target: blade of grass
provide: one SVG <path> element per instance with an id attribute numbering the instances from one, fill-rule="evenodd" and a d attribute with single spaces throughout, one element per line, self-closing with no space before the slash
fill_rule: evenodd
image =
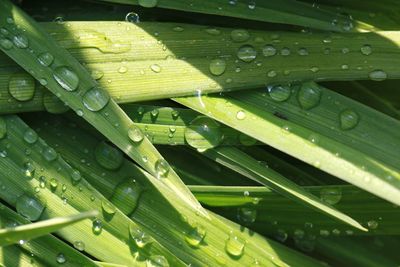
<path id="1" fill-rule="evenodd" d="M 62 228 L 70 225 L 85 219 L 92 218 L 98 215 L 98 211 L 94 211 L 90 212 L 86 212 L 79 214 L 66 217 L 53 218 L 51 219 L 31 224 L 13 227 L 12 228 L 0 229 L 0 246 L 4 246 L 17 243 L 21 240 L 29 240 L 57 231 Z"/>
<path id="2" fill-rule="evenodd" d="M 400 125 L 398 121 L 354 101 L 312 83 L 305 83 L 299 88 L 291 88 L 294 92 L 289 91 L 289 99 L 285 102 L 278 102 L 262 91 L 244 94 L 233 94 L 229 97 L 207 96 L 175 98 L 175 101 L 213 118 L 256 139 L 272 146 L 322 170 L 372 193 L 395 204 L 400 204 L 400 195 L 398 183 L 400 176 L 400 172 L 397 168 L 399 159 L 400 145 L 398 137 Z M 275 116 L 274 111 L 283 114 L 284 118 Z"/>
<path id="3" fill-rule="evenodd" d="M 54 40 L 32 19 L 17 7 L 8 1 L 0 1 L 0 14 L 3 19 L 0 22 L 0 27 L 6 29 L 7 37 L 2 33 L 2 44 L 7 43 L 12 46 L 0 46 L 4 52 L 26 70 L 42 84 L 67 104 L 92 125 L 140 165 L 154 175 L 158 177 L 185 202 L 192 207 L 194 211 L 207 216 L 205 211 L 193 196 L 174 171 L 170 169 L 168 164 L 154 147 L 111 98 L 106 91 L 102 89 L 76 59 L 65 50 L 60 48 Z"/>

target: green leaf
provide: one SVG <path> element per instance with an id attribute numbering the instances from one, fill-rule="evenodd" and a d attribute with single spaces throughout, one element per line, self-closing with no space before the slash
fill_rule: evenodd
<path id="1" fill-rule="evenodd" d="M 43 85 L 74 110 L 78 114 L 93 125 L 110 140 L 141 166 L 155 176 L 162 177 L 162 181 L 173 191 L 180 196 L 180 199 L 192 207 L 194 211 L 207 216 L 205 211 L 193 196 L 174 171 L 170 169 L 168 164 L 143 134 L 118 106 L 105 90 L 101 88 L 77 60 L 65 50 L 60 48 L 56 42 L 32 19 L 8 1 L 0 1 L 0 14 L 3 19 L 0 24 L 7 32 L 7 37 L 2 36 L 2 41 L 12 46 L 0 46 L 3 51 L 23 68 L 28 71 Z M 111 45 L 111 53 L 115 47 Z M 30 53 L 31 49 L 36 53 Z"/>
<path id="2" fill-rule="evenodd" d="M 4 246 L 16 243 L 21 240 L 29 240 L 57 231 L 62 228 L 70 225 L 82 220 L 94 217 L 98 215 L 98 211 L 92 211 L 90 212 L 83 212 L 83 213 L 66 217 L 53 218 L 48 220 L 38 222 L 26 225 L 18 226 L 4 229 L 0 229 L 0 246 Z"/>

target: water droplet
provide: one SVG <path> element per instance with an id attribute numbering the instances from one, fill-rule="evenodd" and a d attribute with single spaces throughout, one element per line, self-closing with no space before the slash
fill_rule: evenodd
<path id="1" fill-rule="evenodd" d="M 245 111 L 241 110 L 239 110 L 236 115 L 236 118 L 239 120 L 244 120 L 246 118 L 246 114 Z"/>
<path id="2" fill-rule="evenodd" d="M 240 222 L 246 225 L 250 224 L 255 222 L 257 217 L 257 210 L 252 208 L 246 207 L 239 207 L 237 211 L 237 217 L 239 221 Z"/>
<path id="3" fill-rule="evenodd" d="M 271 78 L 276 77 L 277 76 L 277 72 L 273 70 L 271 70 L 267 72 L 267 76 Z"/>
<path id="4" fill-rule="evenodd" d="M 116 206 L 125 214 L 129 215 L 136 209 L 140 197 L 142 192 L 142 187 L 133 180 L 129 180 L 121 183 L 117 185 L 111 198 L 110 201 Z"/>
<path id="5" fill-rule="evenodd" d="M 164 256 L 160 255 L 153 255 L 148 258 L 146 262 L 146 267 L 168 267 L 170 266 L 167 260 Z"/>
<path id="6" fill-rule="evenodd" d="M 140 22 L 140 18 L 138 14 L 133 12 L 129 12 L 129 14 L 128 12 L 125 18 L 125 21 L 132 23 L 138 23 Z"/>
<path id="7" fill-rule="evenodd" d="M 85 247 L 85 245 L 83 241 L 75 241 L 73 244 L 73 245 L 76 249 L 80 251 L 84 251 Z"/>
<path id="8" fill-rule="evenodd" d="M 29 41 L 27 37 L 26 36 L 21 34 L 18 34 L 14 36 L 13 39 L 12 39 L 15 46 L 22 49 L 26 49 L 29 45 Z"/>
<path id="9" fill-rule="evenodd" d="M 53 76 L 59 85 L 63 88 L 68 91 L 74 91 L 78 88 L 79 82 L 79 78 L 75 72 L 69 68 L 67 67 L 61 66 L 63 67 L 57 67 L 54 71 Z"/>
<path id="10" fill-rule="evenodd" d="M 45 147 L 42 153 L 42 154 L 45 159 L 50 162 L 50 161 L 54 161 L 57 157 L 58 155 L 57 153 L 54 149 L 50 147 Z"/>
<path id="11" fill-rule="evenodd" d="M 240 47 L 237 53 L 237 57 L 243 61 L 245 62 L 249 62 L 253 61 L 256 57 L 257 56 L 257 52 L 254 48 L 253 46 L 249 45 L 245 45 L 241 47 Z"/>
<path id="12" fill-rule="evenodd" d="M 56 257 L 56 262 L 60 264 L 64 264 L 66 261 L 66 259 L 63 253 L 59 253 Z"/>
<path id="13" fill-rule="evenodd" d="M 162 69 L 161 66 L 160 66 L 157 64 L 152 64 L 150 67 L 151 70 L 156 73 L 160 73 Z"/>
<path id="14" fill-rule="evenodd" d="M 103 212 L 107 215 L 114 215 L 116 212 L 116 207 L 112 204 L 107 201 L 103 200 L 102 203 L 102 208 Z"/>
<path id="15" fill-rule="evenodd" d="M 226 61 L 223 59 L 215 59 L 210 62 L 209 69 L 212 74 L 217 76 L 221 75 L 225 72 L 226 68 Z"/>
<path id="16" fill-rule="evenodd" d="M 290 96 L 291 94 L 291 89 L 289 85 L 282 85 L 278 84 L 280 85 L 271 85 L 267 86 L 267 89 L 270 97 L 274 100 L 280 102 L 286 101 Z"/>
<path id="17" fill-rule="evenodd" d="M 369 73 L 369 78 L 374 81 L 382 81 L 386 80 L 388 76 L 387 77 L 387 73 L 382 70 L 375 70 Z"/>
<path id="18" fill-rule="evenodd" d="M 378 222 L 374 220 L 371 220 L 367 222 L 368 229 L 369 228 L 373 230 L 378 228 L 377 227 L 379 226 L 379 223 Z"/>
<path id="19" fill-rule="evenodd" d="M 144 137 L 143 133 L 139 127 L 133 124 L 129 127 L 128 132 L 128 136 L 134 143 L 138 143 L 142 141 L 144 138 Z"/>
<path id="20" fill-rule="evenodd" d="M 82 99 L 84 105 L 88 110 L 93 111 L 99 111 L 103 109 L 108 103 L 110 101 L 110 97 L 108 93 L 104 90 L 99 87 L 94 87 L 86 92 L 83 96 Z"/>
<path id="21" fill-rule="evenodd" d="M 50 185 L 52 190 L 55 190 L 56 189 L 58 185 L 58 181 L 54 178 L 53 177 L 50 181 Z"/>
<path id="22" fill-rule="evenodd" d="M 34 130 L 30 129 L 28 129 L 24 134 L 24 138 L 25 142 L 30 143 L 28 144 L 33 144 L 38 140 L 38 136 L 36 132 Z"/>
<path id="23" fill-rule="evenodd" d="M 70 175 L 71 175 L 72 182 L 74 183 L 78 183 L 81 179 L 81 175 L 79 171 L 77 170 L 73 170 Z"/>
<path id="24" fill-rule="evenodd" d="M 170 170 L 170 166 L 168 162 L 164 159 L 161 158 L 157 160 L 155 164 L 155 170 L 157 178 L 163 177 L 167 177 Z"/>
<path id="25" fill-rule="evenodd" d="M 174 28 L 173 26 L 173 31 L 178 32 L 183 32 L 184 30 L 184 28 L 180 26 L 175 26 Z"/>
<path id="26" fill-rule="evenodd" d="M 95 158 L 98 163 L 104 168 L 108 170 L 117 170 L 122 164 L 124 159 L 123 154 L 120 150 L 109 145 L 105 142 L 99 142 L 95 149 Z"/>
<path id="27" fill-rule="evenodd" d="M 286 56 L 290 55 L 291 53 L 290 49 L 286 47 L 282 48 L 282 49 L 280 53 L 281 55 Z"/>
<path id="28" fill-rule="evenodd" d="M 124 66 L 121 66 L 118 70 L 119 73 L 123 74 L 127 72 L 128 70 L 128 68 Z"/>
<path id="29" fill-rule="evenodd" d="M 235 235 L 231 235 L 226 241 L 225 245 L 225 249 L 228 254 L 234 257 L 239 257 L 243 255 L 245 244 L 245 242 Z"/>
<path id="30" fill-rule="evenodd" d="M 185 240 L 190 246 L 195 247 L 199 247 L 206 235 L 206 229 L 203 227 L 199 226 L 193 229 L 185 235 Z"/>
<path id="31" fill-rule="evenodd" d="M 204 116 L 200 116 L 192 120 L 189 125 L 185 130 L 184 134 L 186 142 L 191 146 L 197 149 L 205 150 L 206 149 L 213 148 L 219 145 L 222 141 L 223 137 L 222 133 L 220 129 L 220 124 L 214 120 L 208 117 Z"/>
<path id="32" fill-rule="evenodd" d="M 298 50 L 298 54 L 302 56 L 305 56 L 309 54 L 307 49 L 305 48 L 299 48 Z"/>
<path id="33" fill-rule="evenodd" d="M 276 55 L 277 51 L 277 49 L 272 45 L 265 45 L 262 50 L 264 56 L 267 57 L 273 56 Z"/>
<path id="34" fill-rule="evenodd" d="M 243 29 L 236 29 L 231 31 L 231 37 L 232 41 L 237 42 L 243 42 L 247 41 L 250 37 L 250 35 L 248 31 Z"/>
<path id="35" fill-rule="evenodd" d="M 281 242 L 283 243 L 284 242 L 287 240 L 288 236 L 287 232 L 281 229 L 278 229 L 276 233 L 274 235 L 275 239 L 276 239 Z"/>
<path id="36" fill-rule="evenodd" d="M 43 53 L 38 56 L 38 60 L 41 65 L 42 63 L 42 65 L 47 67 L 51 65 L 52 64 L 54 60 L 54 56 L 51 54 L 47 52 Z"/>
<path id="37" fill-rule="evenodd" d="M 99 70 L 93 70 L 91 73 L 91 77 L 96 80 L 100 80 L 104 75 L 103 71 Z"/>
<path id="38" fill-rule="evenodd" d="M 95 235 L 99 235 L 102 231 L 103 227 L 102 222 L 100 219 L 94 219 L 92 222 L 92 230 Z"/>
<path id="39" fill-rule="evenodd" d="M 360 50 L 362 51 L 360 52 L 364 55 L 368 55 L 372 54 L 372 47 L 369 45 L 363 45 Z"/>
<path id="40" fill-rule="evenodd" d="M 315 107 L 319 104 L 321 96 L 321 90 L 318 85 L 311 83 L 303 83 L 298 93 L 298 99 L 299 103 L 302 108 L 307 110 Z"/>
<path id="41" fill-rule="evenodd" d="M 0 39 L 0 46 L 5 50 L 11 50 L 9 49 L 13 48 L 13 44 L 10 40 L 6 39 Z"/>
<path id="42" fill-rule="evenodd" d="M 248 4 L 248 8 L 252 10 L 254 10 L 256 8 L 256 4 L 255 1 L 250 1 Z"/>
<path id="43" fill-rule="evenodd" d="M 158 0 L 138 0 L 139 5 L 143 7 L 149 8 L 156 7 L 158 3 Z"/>
<path id="44" fill-rule="evenodd" d="M 240 133 L 239 136 L 239 140 L 240 144 L 244 145 L 245 146 L 251 146 L 256 144 L 257 142 L 257 140 L 253 138 L 252 137 L 242 133 Z"/>
<path id="45" fill-rule="evenodd" d="M 347 110 L 342 111 L 339 116 L 340 121 L 340 125 L 341 129 L 345 130 L 349 130 L 352 129 L 357 126 L 357 125 L 359 121 L 359 115 L 354 111 L 349 109 L 345 109 Z"/>
<path id="46" fill-rule="evenodd" d="M 35 91 L 35 82 L 32 76 L 31 76 L 27 74 L 13 74 L 10 79 L 8 85 L 9 92 L 16 100 L 21 101 L 27 101 L 32 99 L 34 95 Z"/>
<path id="47" fill-rule="evenodd" d="M 24 168 L 23 171 L 26 177 L 29 178 L 33 178 L 33 177 L 35 173 L 35 167 L 32 163 L 28 162 L 24 164 Z"/>
<path id="48" fill-rule="evenodd" d="M 221 34 L 221 31 L 219 29 L 213 28 L 208 28 L 204 30 L 208 33 L 208 34 L 216 36 Z"/>
<path id="49" fill-rule="evenodd" d="M 342 197 L 342 193 L 340 189 L 336 188 L 328 188 L 330 187 L 321 189 L 320 194 L 320 196 L 321 200 L 331 205 L 335 205 L 336 204 L 340 201 Z"/>
<path id="50" fill-rule="evenodd" d="M 39 219 L 45 208 L 45 205 L 38 199 L 32 196 L 29 196 L 25 194 L 24 194 L 17 198 L 16 203 L 16 208 L 17 212 L 26 218 L 31 221 L 35 221 Z"/>

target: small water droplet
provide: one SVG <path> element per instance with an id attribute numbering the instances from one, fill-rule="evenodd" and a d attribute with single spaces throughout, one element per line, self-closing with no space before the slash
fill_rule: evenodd
<path id="1" fill-rule="evenodd" d="M 164 256 L 160 255 L 153 255 L 149 257 L 146 262 L 146 267 L 168 267 L 170 266 L 167 260 Z"/>
<path id="2" fill-rule="evenodd" d="M 47 67 L 51 65 L 52 64 L 54 60 L 54 56 L 51 54 L 47 52 L 45 52 L 43 53 L 38 56 L 38 60 L 40 64 Z"/>
<path id="3" fill-rule="evenodd" d="M 226 240 L 225 247 L 226 252 L 230 255 L 234 257 L 239 257 L 243 255 L 245 246 L 245 242 L 235 235 L 230 235 L 230 237 Z"/>
<path id="4" fill-rule="evenodd" d="M 38 136 L 36 132 L 34 130 L 30 129 L 28 129 L 24 134 L 24 138 L 25 142 L 29 143 L 30 144 L 34 144 L 38 140 Z"/>
<path id="5" fill-rule="evenodd" d="M 257 210 L 253 208 L 247 207 L 239 207 L 237 211 L 237 219 L 243 224 L 247 225 L 251 224 L 255 222 L 257 217 Z"/>
<path id="6" fill-rule="evenodd" d="M 367 224 L 368 228 L 369 228 L 373 230 L 378 228 L 379 224 L 378 222 L 374 220 L 371 220 L 367 222 Z"/>
<path id="7" fill-rule="evenodd" d="M 349 109 L 345 109 L 347 110 L 342 111 L 339 116 L 340 121 L 340 125 L 341 129 L 345 130 L 349 130 L 352 129 L 357 126 L 357 125 L 359 121 L 359 115 L 354 111 Z"/>
<path id="8" fill-rule="evenodd" d="M 206 235 L 206 230 L 204 227 L 198 226 L 193 229 L 185 235 L 185 240 L 190 246 L 195 247 L 199 247 Z"/>
<path id="9" fill-rule="evenodd" d="M 125 21 L 132 23 L 138 23 L 140 22 L 140 18 L 138 14 L 134 12 L 129 12 L 125 17 Z"/>
<path id="10" fill-rule="evenodd" d="M 92 230 L 95 235 L 99 235 L 102 231 L 103 227 L 102 222 L 100 219 L 94 219 L 92 222 Z"/>
<path id="11" fill-rule="evenodd" d="M 28 101 L 32 99 L 35 93 L 35 82 L 32 76 L 31 76 L 27 74 L 13 74 L 10 79 L 8 86 L 9 92 L 16 100 L 21 101 Z"/>
<path id="12" fill-rule="evenodd" d="M 239 110 L 236 115 L 236 119 L 240 120 L 244 120 L 246 118 L 246 114 L 245 111 L 241 110 Z"/>
<path id="13" fill-rule="evenodd" d="M 273 56 L 276 55 L 277 51 L 277 49 L 272 45 L 265 45 L 262 50 L 264 56 L 267 57 Z"/>
<path id="14" fill-rule="evenodd" d="M 110 201 L 116 206 L 125 214 L 129 215 L 136 209 L 140 197 L 142 192 L 142 187 L 137 183 L 133 180 L 129 180 L 121 183 L 117 185 L 111 198 Z"/>
<path id="15" fill-rule="evenodd" d="M 128 70 L 128 68 L 124 66 L 121 66 L 118 70 L 119 73 L 123 74 L 127 72 Z"/>
<path id="16" fill-rule="evenodd" d="M 15 46 L 22 49 L 26 49 L 29 45 L 29 41 L 27 37 L 25 35 L 21 34 L 18 34 L 14 36 L 13 39 L 12 39 Z"/>
<path id="17" fill-rule="evenodd" d="M 120 150 L 109 145 L 105 142 L 101 142 L 96 146 L 94 154 L 96 161 L 104 168 L 108 170 L 117 170 L 122 164 L 124 159 L 123 154 Z"/>
<path id="18" fill-rule="evenodd" d="M 93 111 L 99 111 L 103 109 L 108 103 L 110 101 L 110 97 L 108 93 L 106 91 L 99 87 L 94 87 L 86 92 L 83 96 L 82 99 L 84 105 L 88 110 Z"/>
<path id="19" fill-rule="evenodd" d="M 5 50 L 11 50 L 9 49 L 13 48 L 13 44 L 10 40 L 3 38 L 1 39 L 0 40 L 0 46 Z"/>
<path id="20" fill-rule="evenodd" d="M 66 259 L 63 253 L 58 253 L 60 254 L 57 254 L 56 258 L 56 262 L 60 264 L 64 264 L 66 261 Z"/>
<path id="21" fill-rule="evenodd" d="M 237 42 L 243 42 L 247 41 L 250 37 L 250 35 L 248 31 L 243 29 L 236 29 L 231 31 L 231 37 L 232 41 Z"/>
<path id="22" fill-rule="evenodd" d="M 38 199 L 32 196 L 29 196 L 25 194 L 24 194 L 17 198 L 16 203 L 16 208 L 17 212 L 26 218 L 31 221 L 35 221 L 39 219 L 45 208 L 45 205 Z"/>
<path id="23" fill-rule="evenodd" d="M 75 72 L 69 68 L 67 67 L 61 66 L 63 67 L 57 67 L 54 71 L 53 76 L 59 85 L 64 89 L 68 91 L 74 91 L 78 88 L 79 82 L 79 78 Z"/>
<path id="24" fill-rule="evenodd" d="M 305 56 L 309 54 L 307 49 L 305 48 L 299 48 L 298 51 L 297 51 L 300 56 Z"/>
<path id="25" fill-rule="evenodd" d="M 283 85 L 277 84 L 279 85 L 271 85 L 267 86 L 267 89 L 270 97 L 274 100 L 278 102 L 282 102 L 288 100 L 291 94 L 291 89 L 289 85 Z"/>
<path id="26" fill-rule="evenodd" d="M 291 53 L 290 49 L 286 47 L 284 47 L 280 52 L 281 55 L 285 56 L 289 56 Z"/>
<path id="27" fill-rule="evenodd" d="M 36 170 L 34 165 L 32 163 L 28 162 L 24 164 L 24 168 L 23 171 L 26 177 L 30 179 L 31 177 L 32 179 L 35 173 L 35 169 Z"/>
<path id="28" fill-rule="evenodd" d="M 161 158 L 157 160 L 155 164 L 155 170 L 157 178 L 163 177 L 167 177 L 170 170 L 170 166 L 168 162 L 164 159 Z"/>
<path id="29" fill-rule="evenodd" d="M 58 155 L 56 151 L 52 148 L 50 147 L 46 147 L 45 149 L 44 147 L 42 154 L 45 159 L 50 162 L 50 161 L 54 161 L 57 157 Z"/>
<path id="30" fill-rule="evenodd" d="M 139 5 L 143 7 L 149 8 L 156 7 L 158 3 L 158 0 L 138 0 Z"/>
<path id="31" fill-rule="evenodd" d="M 128 132 L 128 136 L 134 143 L 138 143 L 142 141 L 144 139 L 144 135 L 141 129 L 137 126 L 133 124 L 129 127 Z"/>
<path id="32" fill-rule="evenodd" d="M 58 181 L 54 178 L 53 177 L 50 181 L 50 185 L 52 190 L 55 190 L 56 189 L 58 185 Z"/>
<path id="33" fill-rule="evenodd" d="M 225 72 L 226 68 L 226 61 L 223 59 L 215 59 L 210 62 L 209 69 L 212 74 L 218 76 L 222 75 Z"/>
<path id="34" fill-rule="evenodd" d="M 75 241 L 73 244 L 73 245 L 76 249 L 80 251 L 84 251 L 85 249 L 85 245 L 83 241 Z"/>
<path id="35" fill-rule="evenodd" d="M 363 55 L 368 55 L 372 54 L 372 47 L 369 45 L 363 45 L 360 50 Z"/>
<path id="36" fill-rule="evenodd" d="M 135 225 L 134 224 L 130 224 L 129 226 L 129 230 L 130 236 L 135 243 L 137 247 L 141 249 L 152 242 L 151 237 Z"/>
<path id="37" fill-rule="evenodd" d="M 160 73 L 162 69 L 161 66 L 160 66 L 157 64 L 152 64 L 150 67 L 151 70 L 156 73 Z"/>
<path id="38" fill-rule="evenodd" d="M 237 57 L 241 60 L 245 62 L 249 62 L 253 61 L 256 57 L 257 56 L 257 52 L 254 48 L 253 46 L 249 45 L 245 45 L 241 47 L 240 47 L 237 53 Z"/>
<path id="39" fill-rule="evenodd" d="M 114 215 L 116 212 L 116 207 L 112 204 L 107 201 L 103 200 L 101 204 L 102 204 L 102 208 L 103 212 L 107 215 Z"/>
<path id="40" fill-rule="evenodd" d="M 382 70 L 375 70 L 369 73 L 369 78 L 374 81 L 382 81 L 386 80 L 388 76 L 387 73 Z"/>
<path id="41" fill-rule="evenodd" d="M 82 178 L 80 172 L 77 170 L 73 170 L 70 175 L 73 183 L 74 183 L 74 184 L 79 182 L 81 179 Z"/>
<path id="42" fill-rule="evenodd" d="M 331 205 L 334 205 L 341 201 L 342 196 L 342 193 L 340 189 L 336 188 L 328 188 L 330 187 L 321 189 L 320 194 L 320 196 L 321 200 Z"/>
<path id="43" fill-rule="evenodd" d="M 287 240 L 288 236 L 287 232 L 282 229 L 278 229 L 276 233 L 274 235 L 275 239 L 276 239 L 281 242 L 283 243 L 284 242 Z"/>
<path id="44" fill-rule="evenodd" d="M 185 129 L 184 135 L 185 137 L 185 141 L 191 146 L 197 149 L 205 150 L 208 149 L 213 148 L 219 145 L 222 141 L 223 137 L 222 133 L 220 129 L 220 124 L 214 120 L 208 117 L 204 116 L 200 116 L 192 120 L 189 125 Z"/>
<path id="45" fill-rule="evenodd" d="M 304 109 L 308 110 L 315 107 L 319 104 L 321 96 L 321 90 L 318 85 L 311 83 L 303 83 L 298 93 L 298 101 L 301 107 Z"/>

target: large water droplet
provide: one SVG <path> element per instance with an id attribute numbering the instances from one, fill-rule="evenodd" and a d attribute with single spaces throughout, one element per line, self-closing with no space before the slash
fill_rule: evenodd
<path id="1" fill-rule="evenodd" d="M 274 100 L 280 102 L 286 101 L 290 96 L 291 94 L 291 89 L 289 85 L 282 85 L 278 84 L 280 85 L 273 85 L 267 86 L 267 89 L 270 97 Z"/>
<path id="2" fill-rule="evenodd" d="M 221 75 L 225 72 L 226 68 L 226 61 L 223 59 L 215 59 L 210 62 L 209 69 L 212 74 L 217 76 Z"/>
<path id="3" fill-rule="evenodd" d="M 140 128 L 137 126 L 133 124 L 129 127 L 128 132 L 128 136 L 134 143 L 138 143 L 142 141 L 144 137 L 144 135 Z"/>
<path id="4" fill-rule="evenodd" d="M 187 143 L 194 148 L 203 150 L 215 147 L 219 145 L 223 139 L 223 135 L 220 129 L 220 124 L 214 120 L 208 117 L 204 116 L 199 116 L 190 122 L 189 126 L 185 130 L 184 136 Z"/>
<path id="5" fill-rule="evenodd" d="M 253 208 L 247 207 L 239 207 L 237 213 L 237 217 L 240 222 L 247 225 L 255 222 L 257 217 L 257 210 Z"/>
<path id="6" fill-rule="evenodd" d="M 122 152 L 116 148 L 113 147 L 104 142 L 99 142 L 95 149 L 95 158 L 98 163 L 104 168 L 108 170 L 116 170 L 122 165 L 124 157 Z"/>
<path id="7" fill-rule="evenodd" d="M 84 105 L 88 110 L 93 111 L 99 111 L 103 109 L 108 103 L 110 101 L 110 97 L 108 93 L 104 90 L 99 87 L 94 87 L 86 92 L 83 96 L 82 99 Z"/>
<path id="8" fill-rule="evenodd" d="M 116 207 L 112 204 L 107 201 L 103 200 L 102 203 L 102 209 L 105 214 L 106 215 L 111 216 L 109 215 L 114 215 L 116 212 Z"/>
<path id="9" fill-rule="evenodd" d="M 78 88 L 79 82 L 79 78 L 75 72 L 69 68 L 67 67 L 61 66 L 63 67 L 57 67 L 54 71 L 53 76 L 59 85 L 63 88 L 68 91 L 74 91 Z"/>
<path id="10" fill-rule="evenodd" d="M 142 187 L 133 180 L 129 180 L 121 183 L 117 185 L 111 198 L 110 201 L 116 206 L 125 214 L 129 215 L 135 210 L 138 204 L 138 201 L 142 192 Z"/>
<path id="11" fill-rule="evenodd" d="M 257 52 L 254 48 L 253 46 L 249 45 L 245 45 L 241 47 L 240 47 L 237 53 L 237 57 L 243 61 L 245 62 L 249 62 L 253 61 L 256 57 L 257 56 Z"/>
<path id="12" fill-rule="evenodd" d="M 27 37 L 25 35 L 21 34 L 18 34 L 14 36 L 12 40 L 13 40 L 14 45 L 19 48 L 24 49 L 28 47 L 29 45 L 29 41 Z"/>
<path id="13" fill-rule="evenodd" d="M 231 39 L 235 42 L 243 42 L 247 41 L 250 37 L 250 35 L 248 31 L 243 29 L 238 29 L 231 31 Z"/>
<path id="14" fill-rule="evenodd" d="M 140 6 L 149 8 L 156 7 L 158 3 L 158 0 L 138 0 L 138 2 Z"/>
<path id="15" fill-rule="evenodd" d="M 39 219 L 45 208 L 45 205 L 38 199 L 32 196 L 29 196 L 25 194 L 24 194 L 17 198 L 16 204 L 16 208 L 17 212 L 31 221 L 35 221 Z"/>
<path id="16" fill-rule="evenodd" d="M 52 64 L 54 60 L 54 56 L 51 54 L 47 52 L 43 53 L 38 56 L 38 59 L 39 63 L 46 67 L 51 65 Z"/>
<path id="17" fill-rule="evenodd" d="M 170 170 L 170 166 L 168 162 L 164 159 L 161 158 L 157 160 L 155 164 L 155 170 L 157 178 L 163 177 L 167 177 Z"/>
<path id="18" fill-rule="evenodd" d="M 27 74 L 15 74 L 10 78 L 9 83 L 9 92 L 13 97 L 19 101 L 27 101 L 32 99 L 34 95 L 35 91 L 35 82 L 32 76 L 31 76 Z"/>
<path id="19" fill-rule="evenodd" d="M 319 104 L 321 96 L 321 90 L 318 85 L 311 83 L 303 83 L 298 93 L 298 99 L 299 103 L 302 108 L 307 110 L 315 107 Z"/>
<path id="20" fill-rule="evenodd" d="M 146 265 L 148 267 L 168 267 L 170 266 L 167 260 L 164 256 L 160 255 L 152 255 L 154 256 L 150 256 L 148 260 L 147 258 Z"/>
<path id="21" fill-rule="evenodd" d="M 374 81 L 383 81 L 387 79 L 387 73 L 382 70 L 375 70 L 369 73 L 369 78 Z"/>
<path id="22" fill-rule="evenodd" d="M 341 199 L 342 197 L 342 193 L 340 189 L 336 188 L 322 188 L 320 192 L 320 196 L 321 200 L 331 205 L 337 204 Z"/>
<path id="23" fill-rule="evenodd" d="M 130 236 L 135 243 L 138 248 L 143 248 L 147 245 L 151 243 L 152 243 L 151 237 L 135 225 L 134 224 L 130 224 L 129 226 L 129 230 Z"/>
<path id="24" fill-rule="evenodd" d="M 230 235 L 230 237 L 226 240 L 225 247 L 226 252 L 230 255 L 234 257 L 239 257 L 243 255 L 244 250 L 245 246 L 245 242 L 235 235 Z"/>
<path id="25" fill-rule="evenodd" d="M 349 109 L 345 109 L 347 110 L 342 111 L 339 116 L 340 121 L 340 125 L 341 129 L 345 130 L 349 130 L 352 129 L 357 126 L 357 125 L 359 121 L 359 115 L 354 111 Z"/>
<path id="26" fill-rule="evenodd" d="M 206 230 L 204 227 L 198 226 L 190 231 L 190 232 L 186 234 L 185 239 L 187 243 L 191 246 L 195 247 L 199 247 L 206 235 Z"/>

